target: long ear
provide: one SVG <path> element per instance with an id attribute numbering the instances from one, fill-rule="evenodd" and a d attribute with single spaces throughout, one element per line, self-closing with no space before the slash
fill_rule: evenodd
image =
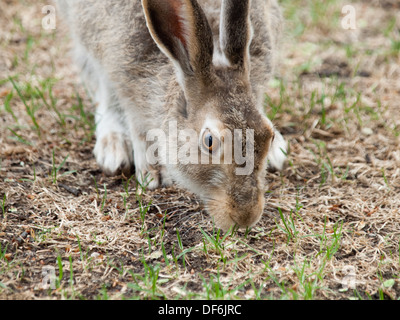
<path id="1" fill-rule="evenodd" d="M 251 41 L 252 33 L 250 18 L 250 10 L 251 0 L 223 0 L 222 2 L 220 24 L 220 45 L 222 51 L 231 64 L 233 66 L 244 72 L 248 75 L 249 71 L 250 59 L 249 49 Z"/>
<path id="2" fill-rule="evenodd" d="M 154 40 L 158 46 L 174 63 L 178 70 L 182 73 L 183 77 L 188 77 L 199 76 L 206 77 L 210 71 L 212 63 L 213 49 L 213 45 L 212 32 L 207 20 L 206 16 L 196 0 L 142 0 L 145 15 L 148 28 Z"/>

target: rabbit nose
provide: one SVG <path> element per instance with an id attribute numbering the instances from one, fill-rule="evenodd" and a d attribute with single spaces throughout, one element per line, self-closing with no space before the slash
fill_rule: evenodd
<path id="1" fill-rule="evenodd" d="M 263 197 L 262 199 L 258 199 L 257 203 L 253 204 L 249 204 L 242 207 L 231 214 L 231 218 L 238 226 L 243 227 L 251 227 L 256 224 L 259 220 L 263 212 L 264 204 Z"/>

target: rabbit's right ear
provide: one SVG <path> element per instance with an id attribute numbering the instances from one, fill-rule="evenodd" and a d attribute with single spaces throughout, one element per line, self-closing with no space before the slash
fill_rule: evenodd
<path id="1" fill-rule="evenodd" d="M 252 32 L 250 18 L 250 6 L 251 0 L 222 0 L 221 16 L 220 21 L 220 45 L 223 52 L 232 66 L 243 72 L 245 76 L 249 76 L 250 55 L 249 50 L 252 36 Z"/>
<path id="2" fill-rule="evenodd" d="M 201 80 L 206 81 L 212 65 L 213 45 L 212 32 L 205 15 L 203 11 L 196 0 L 142 0 L 142 3 L 148 28 L 154 40 L 158 46 L 174 63 L 179 72 L 180 76 L 184 78 L 179 81 L 184 80 L 189 77 L 192 81 L 194 76 L 204 78 Z"/>

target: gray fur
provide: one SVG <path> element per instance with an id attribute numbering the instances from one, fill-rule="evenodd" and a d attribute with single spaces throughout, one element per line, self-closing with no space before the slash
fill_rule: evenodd
<path id="1" fill-rule="evenodd" d="M 125 173 L 135 166 L 137 179 L 149 174 L 153 180 L 149 187 L 154 188 L 173 181 L 203 198 L 207 209 L 221 228 L 227 229 L 234 224 L 244 227 L 254 225 L 260 217 L 264 207 L 264 184 L 267 156 L 276 168 L 281 167 L 285 157 L 277 154 L 282 149 L 286 150 L 286 143 L 262 112 L 263 93 L 273 70 L 276 45 L 282 23 L 279 9 L 275 0 L 142 0 L 101 0 L 58 0 L 59 8 L 70 28 L 75 45 L 75 57 L 82 70 L 82 75 L 98 105 L 95 155 L 98 163 L 108 174 L 115 174 L 122 169 Z M 200 134 L 208 118 L 216 119 L 218 126 L 229 129 L 253 129 L 255 133 L 254 173 L 244 177 L 235 176 L 235 165 L 182 165 L 151 166 L 147 163 L 144 154 L 148 145 L 145 139 L 149 130 L 161 128 L 167 133 L 169 121 L 176 121 L 179 129 L 191 128 Z M 274 135 L 279 137 L 278 142 L 271 142 Z M 225 12 L 221 15 L 222 1 Z M 220 17 L 224 27 L 220 29 Z"/>

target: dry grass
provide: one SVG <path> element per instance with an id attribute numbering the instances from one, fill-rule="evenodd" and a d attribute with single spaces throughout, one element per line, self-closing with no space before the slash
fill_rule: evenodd
<path id="1" fill-rule="evenodd" d="M 281 56 L 280 77 L 270 83 L 266 110 L 290 142 L 289 164 L 282 173 L 268 173 L 265 213 L 260 223 L 248 235 L 241 231 L 223 238 L 214 230 L 210 218 L 193 195 L 174 188 L 139 193 L 135 183 L 123 177 L 108 178 L 103 176 L 93 158 L 93 106 L 79 80 L 68 55 L 69 40 L 60 25 L 54 33 L 41 30 L 42 4 L 35 1 L 4 0 L 0 17 L 0 299 L 85 299 L 156 298 L 179 299 L 197 298 L 252 299 L 260 298 L 319 299 L 398 299 L 400 295 L 399 271 L 400 211 L 400 117 L 398 112 L 400 93 L 400 24 L 399 1 L 359 1 L 352 3 L 356 9 L 358 26 L 356 30 L 343 30 L 340 25 L 342 1 L 281 1 L 287 20 L 287 33 Z M 43 271 L 46 266 L 54 267 L 57 279 L 55 289 L 42 289 Z M 346 280 L 353 281 L 354 287 L 346 291 L 343 285 Z"/>

